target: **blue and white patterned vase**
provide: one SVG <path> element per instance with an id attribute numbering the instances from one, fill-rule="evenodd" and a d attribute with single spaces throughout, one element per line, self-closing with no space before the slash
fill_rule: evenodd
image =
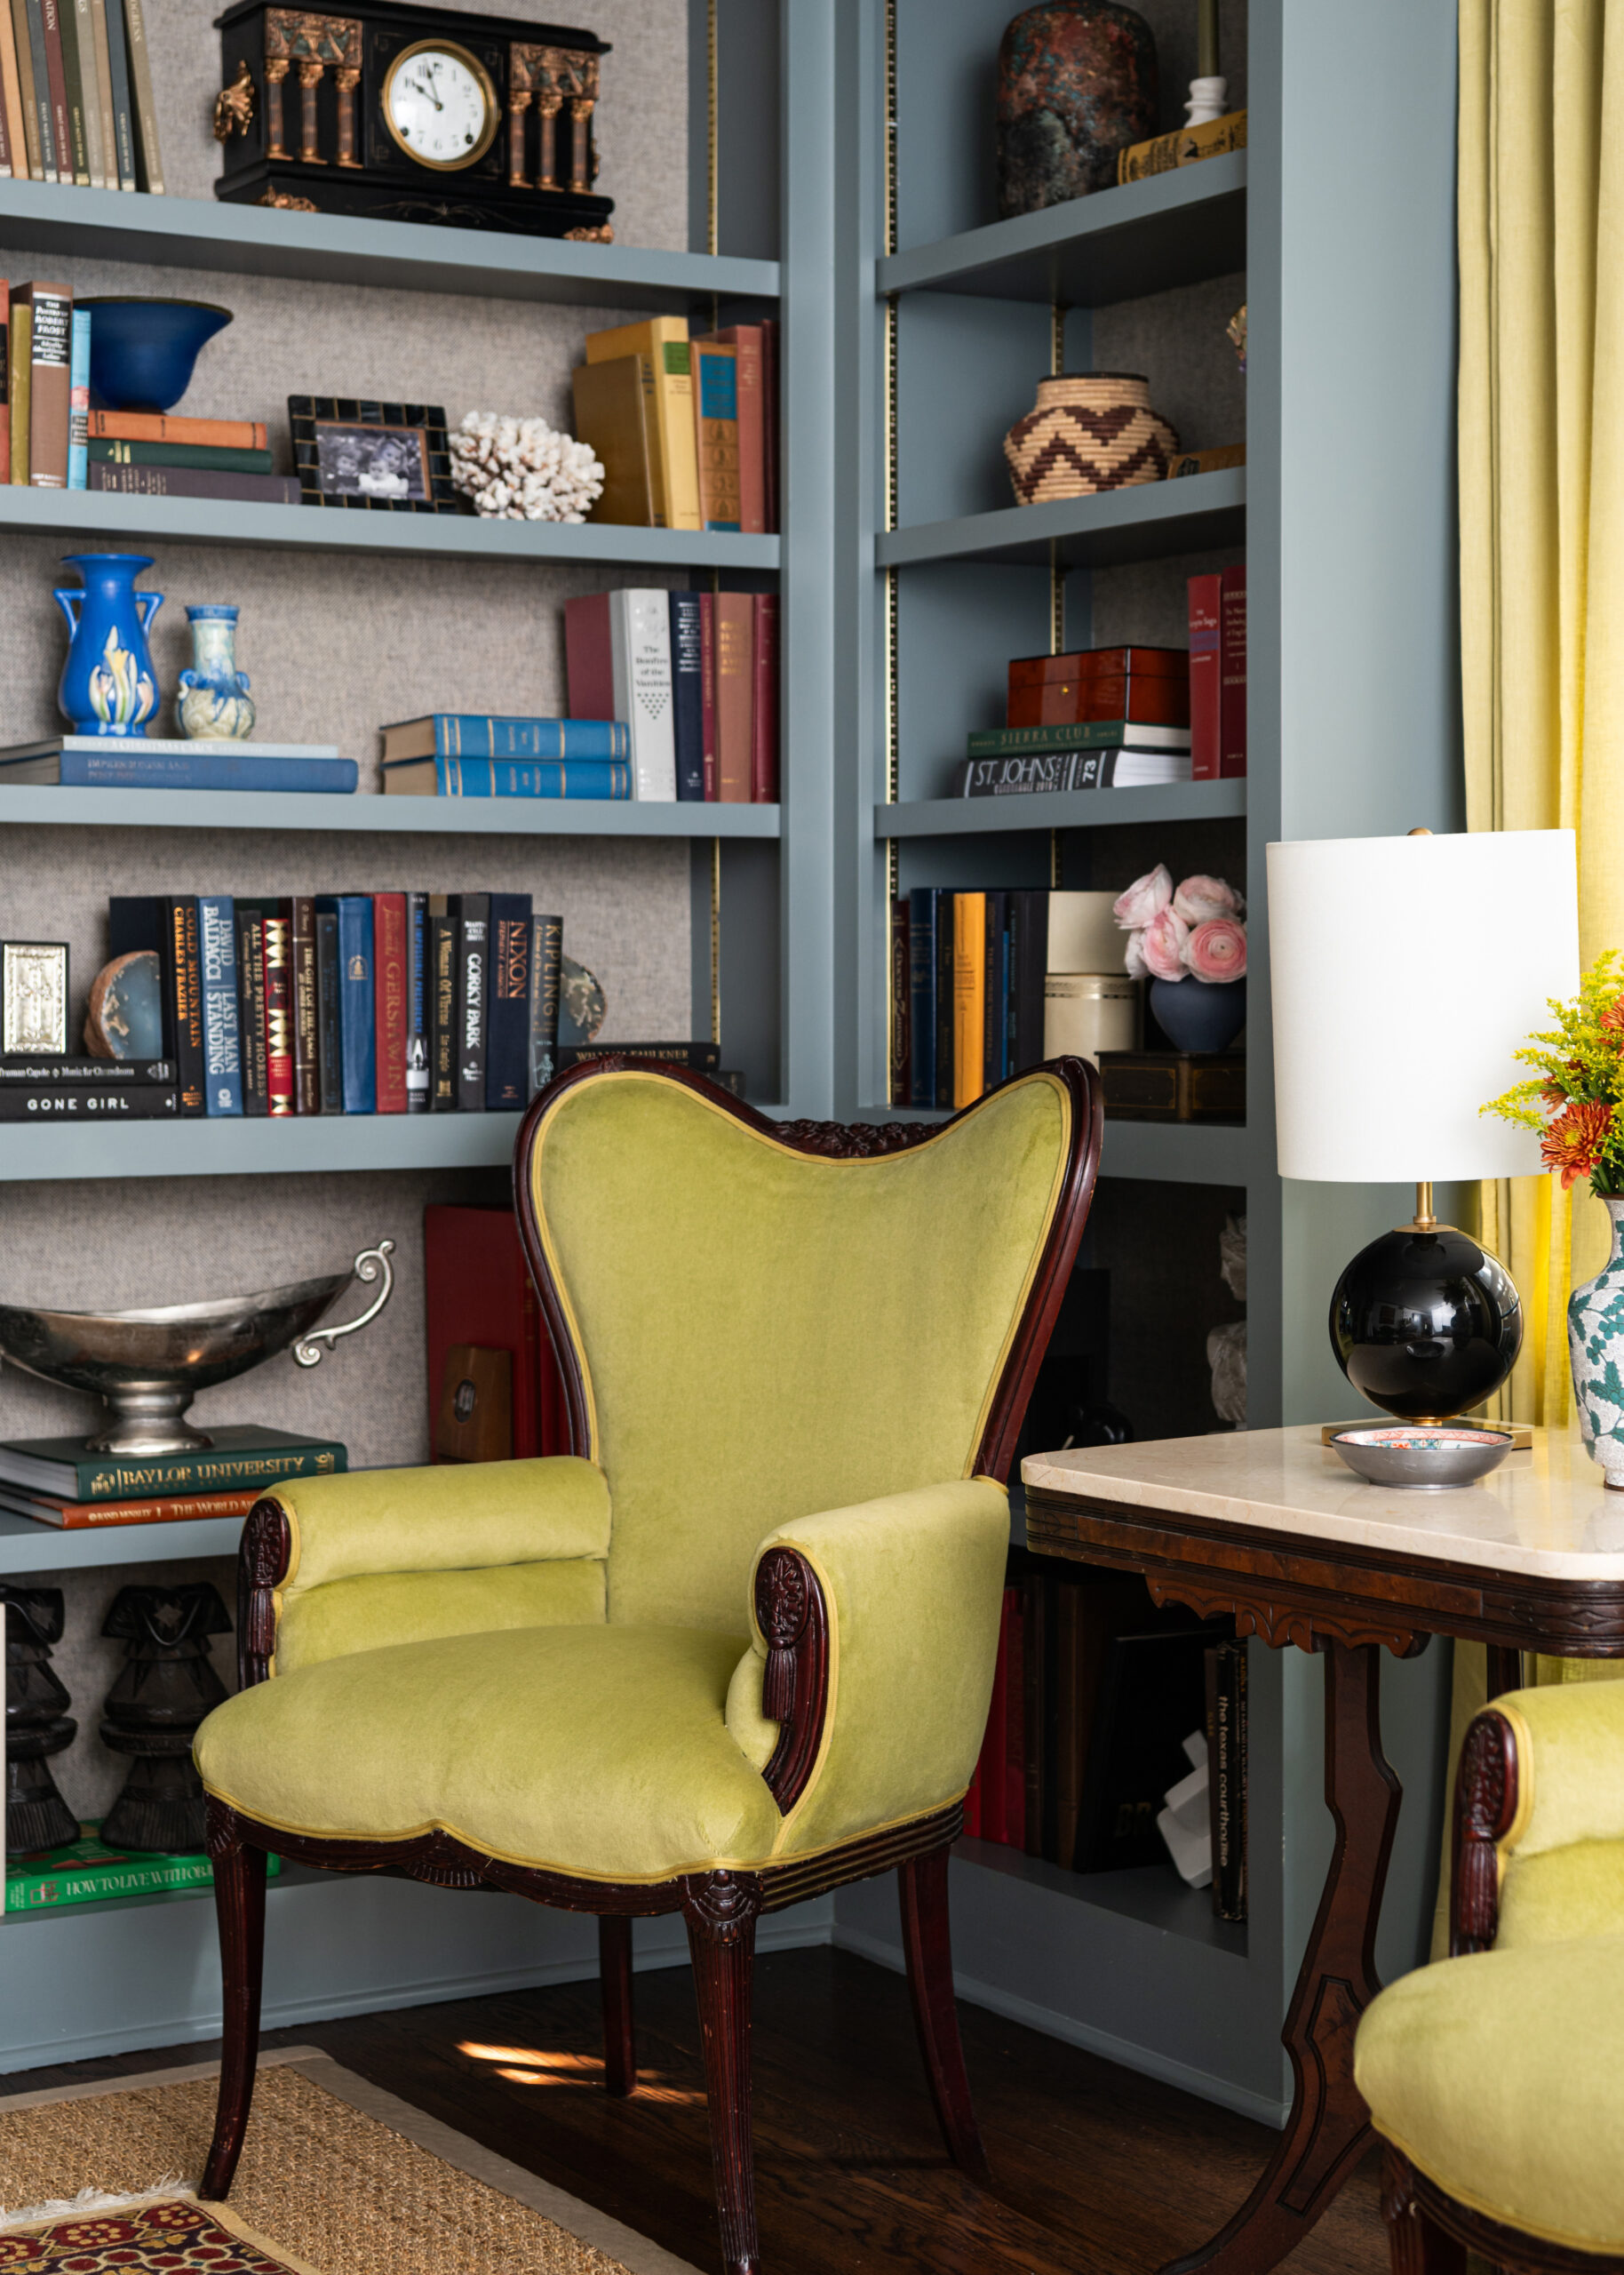
<path id="1" fill-rule="evenodd" d="M 76 735 L 125 737 L 142 734 L 157 707 L 157 690 L 147 635 L 164 595 L 133 590 L 135 577 L 153 564 L 151 556 L 115 555 L 65 555 L 62 564 L 79 571 L 82 587 L 54 589 L 53 595 L 68 621 L 72 637 L 59 683 L 58 704 Z"/>
<path id="2" fill-rule="evenodd" d="M 182 735 L 195 739 L 245 739 L 251 734 L 257 712 L 249 696 L 250 679 L 235 667 L 235 642 L 239 610 L 235 604 L 190 604 L 186 611 L 193 638 L 194 665 L 180 674 L 177 710 Z"/>
<path id="3" fill-rule="evenodd" d="M 1611 1220 L 1612 1244 L 1609 1263 L 1593 1281 L 1573 1291 L 1568 1305 L 1568 1326 L 1575 1401 L 1584 1441 L 1594 1460 L 1603 1468 L 1607 1487 L 1624 1491 L 1624 1198 L 1602 1198 Z"/>

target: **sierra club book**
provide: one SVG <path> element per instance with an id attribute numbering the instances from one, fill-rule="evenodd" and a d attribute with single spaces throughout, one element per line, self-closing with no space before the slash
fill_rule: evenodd
<path id="1" fill-rule="evenodd" d="M 701 528 L 691 352 L 685 318 L 665 315 L 585 335 L 585 361 L 595 364 L 633 355 L 644 360 L 644 382 L 653 405 L 657 483 L 669 529 L 697 531 Z"/>
<path id="2" fill-rule="evenodd" d="M 81 1822 L 81 1839 L 29 1856 L 7 1859 L 4 1880 L 4 1909 L 7 1913 L 62 1909 L 80 1904 L 170 1891 L 206 1888 L 213 1884 L 213 1868 L 207 1854 L 130 1852 L 108 1847 L 100 1838 L 100 1821 Z M 280 1875 L 283 1861 L 274 1855 L 267 1857 L 267 1873 Z"/>
<path id="3" fill-rule="evenodd" d="M 337 916 L 339 970 L 339 1039 L 344 1110 L 346 1114 L 373 1114 L 376 1110 L 376 1066 L 373 911 L 371 898 L 364 894 L 322 896 L 314 902 L 315 912 Z"/>
<path id="4" fill-rule="evenodd" d="M 291 921 L 290 904 L 284 900 L 266 901 L 261 925 L 265 994 L 266 1065 L 268 1112 L 272 1118 L 288 1118 L 295 1113 Z"/>
<path id="5" fill-rule="evenodd" d="M 716 635 L 715 687 L 718 801 L 729 802 L 752 802 L 753 741 L 754 629 L 753 595 L 723 592 L 712 596 Z"/>
<path id="6" fill-rule="evenodd" d="M 995 757 L 1023 754 L 1111 748 L 1190 753 L 1191 746 L 1190 728 L 1153 724 L 1119 719 L 1081 722 L 1071 725 L 973 730 L 967 738 L 966 753 L 969 758 Z"/>
<path id="7" fill-rule="evenodd" d="M 263 927 L 265 906 L 260 901 L 236 899 L 234 906 L 238 997 L 238 1022 L 244 1117 L 263 1118 L 269 1113 L 266 986 Z"/>
<path id="8" fill-rule="evenodd" d="M 88 431 L 90 438 L 154 444 L 197 444 L 233 450 L 266 451 L 268 447 L 268 428 L 263 421 L 176 417 L 168 413 L 91 410 Z"/>
<path id="9" fill-rule="evenodd" d="M 702 594 L 693 590 L 674 590 L 669 595 L 673 734 L 675 746 L 676 794 L 680 802 L 703 801 L 705 794 L 704 647 L 701 618 Z"/>
<path id="10" fill-rule="evenodd" d="M 482 1111 L 485 1105 L 486 1071 L 490 1003 L 490 895 L 470 893 L 453 897 L 458 924 L 455 1026 L 456 1102 L 458 1111 Z"/>
<path id="11" fill-rule="evenodd" d="M 140 1497 L 104 1504 L 87 1503 L 26 1493 L 20 1488 L 0 1487 L 0 1509 L 65 1530 L 246 1517 L 260 1497 L 258 1488 L 219 1493 Z"/>
<path id="12" fill-rule="evenodd" d="M 764 533 L 767 530 L 767 456 L 763 360 L 763 326 L 757 324 L 738 324 L 703 336 L 697 347 L 701 355 L 712 345 L 733 348 L 735 355 L 739 526 L 744 534 Z"/>
<path id="13" fill-rule="evenodd" d="M 999 758 L 972 758 L 959 762 L 952 776 L 950 794 L 955 797 L 991 797 L 1097 789 L 1153 786 L 1192 780 L 1192 762 L 1187 754 L 1114 749 L 1087 750 Z"/>
<path id="14" fill-rule="evenodd" d="M 458 952 L 458 919 L 447 895 L 428 896 L 429 964 L 429 1100 L 431 1112 L 457 1111 L 456 1048 Z"/>
<path id="15" fill-rule="evenodd" d="M 633 794 L 633 770 L 627 761 L 585 758 L 557 762 L 437 757 L 386 762 L 382 768 L 384 794 L 490 798 L 629 801 Z"/>
<path id="16" fill-rule="evenodd" d="M 138 466 L 100 463 L 88 467 L 88 487 L 93 491 L 158 497 L 166 496 L 299 507 L 302 499 L 297 477 L 283 475 L 246 474 L 157 465 Z"/>
<path id="17" fill-rule="evenodd" d="M 235 912 L 231 896 L 208 895 L 197 897 L 201 968 L 204 1106 L 207 1117 L 241 1117 L 243 1108 L 237 986 Z"/>
<path id="18" fill-rule="evenodd" d="M 239 448 L 174 442 L 155 442 L 92 436 L 86 441 L 91 463 L 144 467 L 172 467 L 201 471 L 269 475 L 275 469 L 270 449 Z"/>
<path id="19" fill-rule="evenodd" d="M 375 972 L 374 1006 L 376 1110 L 379 1114 L 407 1113 L 408 968 L 407 958 L 406 897 L 403 892 L 383 892 L 372 896 Z"/>
<path id="20" fill-rule="evenodd" d="M 692 344 L 701 524 L 705 530 L 737 532 L 741 530 L 739 489 L 739 448 L 736 347 L 705 339 Z"/>
<path id="21" fill-rule="evenodd" d="M 426 892 L 410 890 L 404 895 L 406 983 L 405 1082 L 408 1114 L 426 1112 L 429 1102 L 428 1015 L 429 954 Z"/>
<path id="22" fill-rule="evenodd" d="M 111 1122 L 180 1119 L 183 1108 L 177 1090 L 120 1084 L 78 1084 L 0 1090 L 0 1123 Z"/>
<path id="23" fill-rule="evenodd" d="M 607 713 L 598 719 L 573 714 L 564 719 L 466 714 L 430 714 L 382 727 L 382 762 L 386 766 L 405 761 L 435 757 L 470 760 L 626 760 L 630 755 L 630 730 Z"/>
<path id="24" fill-rule="evenodd" d="M 591 512 L 593 523 L 646 527 L 665 527 L 664 499 L 657 480 L 652 368 L 641 355 L 625 355 L 603 362 L 581 363 L 572 373 L 575 436 L 593 451 L 605 472 L 604 486 Z"/>
<path id="25" fill-rule="evenodd" d="M 298 1478 L 342 1473 L 347 1469 L 347 1450 L 342 1443 L 256 1425 L 213 1425 L 209 1446 L 148 1457 L 91 1454 L 78 1437 L 0 1441 L 0 1481 L 46 1497 L 80 1503 L 109 1503 L 183 1493 L 263 1490 Z"/>
<path id="26" fill-rule="evenodd" d="M 68 488 L 82 491 L 87 487 L 86 428 L 90 392 L 91 314 L 86 310 L 75 308 L 71 314 L 69 387 L 69 431 L 68 461 Z"/>
<path id="27" fill-rule="evenodd" d="M 486 1042 L 484 1106 L 489 1112 L 522 1111 L 529 1097 L 531 949 L 533 931 L 531 896 L 525 894 L 493 893 L 490 898 L 489 1008 Z"/>
<path id="28" fill-rule="evenodd" d="M 293 1108 L 296 1116 L 318 1114 L 320 1111 L 317 978 L 314 902 L 309 895 L 293 895 L 285 903 L 289 923 L 290 975 L 292 1011 Z"/>
<path id="29" fill-rule="evenodd" d="M 29 443 L 29 486 L 59 489 L 68 488 L 71 361 L 72 298 L 65 286 L 37 283 L 25 287 L 31 313 Z"/>
<path id="30" fill-rule="evenodd" d="M 175 1088 L 176 1075 L 172 1060 L 112 1060 L 92 1057 L 44 1058 L 9 1056 L 0 1058 L 0 1090 L 44 1087 L 60 1088 L 81 1084 L 102 1087 Z"/>
<path id="31" fill-rule="evenodd" d="M 1211 572 L 1190 578 L 1187 585 L 1189 635 L 1192 779 L 1220 779 L 1222 762 L 1222 573 Z"/>
<path id="32" fill-rule="evenodd" d="M 632 796 L 639 802 L 674 802 L 676 794 L 670 612 L 666 588 L 618 588 L 608 596 L 614 699 L 611 715 L 629 724 Z"/>
<path id="33" fill-rule="evenodd" d="M 172 753 L 159 744 L 117 738 L 74 738 L 0 751 L 0 782 L 93 788 L 289 793 L 306 794 L 354 794 L 358 786 L 357 762 L 336 758 L 308 759 L 264 755 L 240 745 L 193 742 Z"/>
<path id="34" fill-rule="evenodd" d="M 529 1091 L 532 1096 L 546 1086 L 557 1071 L 558 1032 L 561 994 L 562 918 L 557 915 L 538 914 L 532 917 L 531 962 L 531 986 L 529 1001 Z"/>
<path id="35" fill-rule="evenodd" d="M 336 914 L 318 911 L 315 917 L 317 999 L 318 1083 L 321 1114 L 336 1115 L 343 1113 L 343 1089 L 340 1011 L 341 978 L 338 952 L 338 927 Z"/>

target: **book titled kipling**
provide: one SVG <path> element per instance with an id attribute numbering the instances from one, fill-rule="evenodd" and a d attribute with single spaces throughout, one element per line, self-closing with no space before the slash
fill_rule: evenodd
<path id="1" fill-rule="evenodd" d="M 503 760 L 626 760 L 630 755 L 630 729 L 619 720 L 442 714 L 386 724 L 381 728 L 384 764 L 434 757 Z"/>
<path id="2" fill-rule="evenodd" d="M 195 741 L 127 737 L 62 736 L 0 749 L 0 783 L 84 788 L 118 788 L 353 794 L 358 787 L 358 764 L 338 756 L 337 746 Z"/>

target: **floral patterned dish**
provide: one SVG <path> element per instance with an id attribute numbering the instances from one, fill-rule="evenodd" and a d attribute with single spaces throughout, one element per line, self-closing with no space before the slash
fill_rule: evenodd
<path id="1" fill-rule="evenodd" d="M 1371 1483 L 1404 1489 L 1442 1490 L 1467 1487 L 1498 1466 L 1513 1447 L 1514 1436 L 1509 1431 L 1466 1425 L 1413 1424 L 1344 1430 L 1333 1437 L 1332 1445 L 1348 1465 Z"/>

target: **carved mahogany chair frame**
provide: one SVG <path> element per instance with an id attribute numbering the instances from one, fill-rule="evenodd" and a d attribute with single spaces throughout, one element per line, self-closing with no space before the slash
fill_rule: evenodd
<path id="1" fill-rule="evenodd" d="M 988 2169 L 962 2057 L 953 1990 L 948 1907 L 948 1852 L 961 1829 L 962 1806 L 758 1872 L 712 1870 L 652 1884 L 594 1880 L 513 1865 L 479 1853 L 442 1832 L 400 1841 L 299 1836 L 262 1824 L 210 1796 L 209 1828 L 224 1980 L 224 2043 L 217 2123 L 202 2186 L 204 2198 L 224 2199 L 240 2157 L 251 2102 L 259 2030 L 267 1853 L 339 1872 L 395 1872 L 440 1888 L 505 1889 L 551 1907 L 598 1915 L 606 2089 L 621 2096 L 635 2089 L 631 1920 L 681 1912 L 687 1926 L 701 2026 L 719 2221 L 728 2275 L 752 2275 L 759 2265 L 750 2109 L 752 1970 L 758 1917 L 858 1880 L 898 1871 L 904 1948 L 915 2023 L 937 2118 L 951 2158 L 983 2181 Z M 1047 1063 L 1067 1089 L 1071 1108 L 1068 1156 L 1043 1252 L 991 1404 L 973 1473 L 1003 1481 L 1078 1251 L 1096 1177 L 1102 1132 L 1097 1076 L 1087 1061 L 1067 1058 Z M 829 1615 L 814 1568 L 795 1550 L 779 1546 L 760 1560 L 754 1605 L 768 1647 L 761 1708 L 782 1729 L 762 1777 L 784 1815 L 804 1791 L 816 1758 L 829 1696 Z M 566 1072 L 531 1104 L 516 1138 L 513 1188 L 526 1256 L 563 1377 L 570 1452 L 585 1455 L 590 1443 L 585 1388 L 537 1225 L 528 1172 L 533 1130 L 562 1090 L 607 1071 L 648 1071 L 648 1062 L 609 1058 Z M 239 1676 L 243 1689 L 267 1679 L 275 1629 L 274 1599 L 289 1567 L 290 1527 L 277 1503 L 263 1499 L 249 1514 L 239 1557 Z M 853 1160 L 892 1154 L 940 1135 L 943 1125 L 772 1122 L 697 1074 L 662 1064 L 659 1071 L 729 1114 L 744 1127 L 809 1156 Z"/>
<path id="2" fill-rule="evenodd" d="M 1469 2250 L 1509 2275 L 1624 2275 L 1624 2255 L 1580 2250 L 1530 2236 L 1454 2200 L 1389 2143 L 1384 2144 L 1382 2211 L 1388 2225 L 1394 2275 L 1465 2275 Z M 1457 1778 L 1452 1844 L 1450 1957 L 1491 1950 L 1498 1932 L 1500 1900 L 1499 1844 L 1509 1832 L 1518 1808 L 1519 1768 L 1516 1731 L 1509 1718 L 1492 1706 L 1476 1715 L 1466 1732 Z"/>

